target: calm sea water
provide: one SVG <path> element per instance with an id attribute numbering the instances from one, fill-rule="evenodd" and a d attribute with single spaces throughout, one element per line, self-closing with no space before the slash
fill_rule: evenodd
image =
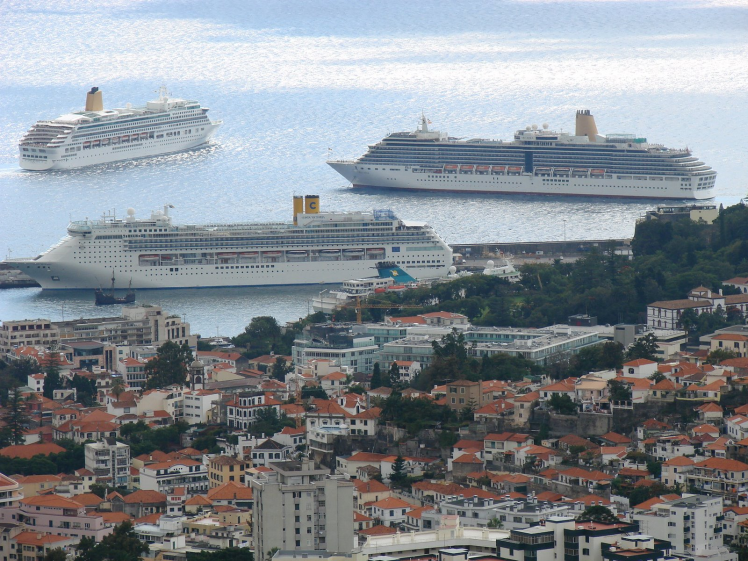
<path id="1" fill-rule="evenodd" d="M 669 146 L 686 147 L 718 170 L 717 201 L 729 205 L 745 195 L 748 70 L 748 8 L 745 2 L 715 1 L 438 1 L 247 0 L 202 2 L 170 0 L 37 0 L 0 1 L 0 231 L 0 255 L 31 256 L 43 251 L 62 237 L 69 218 L 95 217 L 107 210 L 133 207 L 141 214 L 171 202 L 178 222 L 288 219 L 292 194 L 321 194 L 323 208 L 346 210 L 390 207 L 403 217 L 428 221 L 450 242 L 562 239 L 565 219 L 568 238 L 584 239 L 631 236 L 636 218 L 657 203 L 537 197 L 468 196 L 352 191 L 324 162 L 331 147 L 333 158 L 358 156 L 389 131 L 413 129 L 422 110 L 437 128 L 456 136 L 510 138 L 515 130 L 536 122 L 571 131 L 576 108 L 591 108 L 601 132 L 631 132 Z M 16 141 L 33 122 L 82 107 L 86 90 L 95 84 L 103 90 L 106 107 L 145 102 L 163 82 L 174 94 L 200 100 L 223 125 L 211 147 L 194 152 L 74 171 L 41 174 L 21 171 L 16 164 Z M 285 321 L 305 315 L 309 298 L 319 287 L 143 292 L 138 298 L 160 304 L 173 313 L 183 314 L 203 334 L 236 334 L 254 315 L 270 313 Z M 98 316 L 90 295 L 77 293 L 43 294 L 39 290 L 0 291 L 0 318 Z"/>

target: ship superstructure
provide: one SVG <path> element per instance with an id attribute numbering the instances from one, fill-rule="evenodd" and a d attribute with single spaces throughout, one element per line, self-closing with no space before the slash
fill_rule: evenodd
<path id="1" fill-rule="evenodd" d="M 327 161 L 329 165 L 357 187 L 368 187 L 458 192 L 514 193 L 651 198 L 700 199 L 712 198 L 716 172 L 697 158 L 687 149 L 671 149 L 631 134 L 599 134 L 593 117 L 588 110 L 577 111 L 575 134 L 549 130 L 547 123 L 540 127 L 532 125 L 516 132 L 512 141 L 476 139 L 462 140 L 429 129 L 427 117 L 423 116 L 417 131 L 392 133 L 376 144 L 370 146 L 366 154 L 352 161 Z"/>
<path id="2" fill-rule="evenodd" d="M 124 108 L 104 109 L 101 89 L 93 87 L 87 95 L 85 110 L 69 113 L 52 120 L 36 122 L 19 142 L 19 165 L 26 170 L 49 170 L 70 169 L 104 163 L 165 154 L 194 148 L 206 143 L 222 123 L 210 120 L 207 115 L 209 109 L 201 106 L 199 102 L 171 97 L 164 87 L 160 88 L 158 100 L 147 102 L 144 107 L 134 107 L 129 104 Z"/>
<path id="3" fill-rule="evenodd" d="M 116 273 L 117 288 L 145 289 L 335 283 L 376 274 L 376 262 L 392 261 L 415 278 L 438 278 L 447 275 L 452 261 L 452 251 L 430 226 L 424 223 L 401 220 L 390 210 L 377 210 L 370 212 L 319 212 L 319 196 L 294 197 L 294 219 L 290 222 L 178 225 L 173 223 L 167 206 L 143 219 L 136 218 L 134 209 L 129 209 L 125 218 L 104 215 L 100 220 L 73 221 L 68 227 L 68 236 L 36 258 L 8 260 L 16 267 L 36 280 L 45 289 L 86 289 L 97 288 Z"/>

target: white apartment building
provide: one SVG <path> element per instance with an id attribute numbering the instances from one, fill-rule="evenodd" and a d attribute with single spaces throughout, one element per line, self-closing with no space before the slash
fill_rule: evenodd
<path id="1" fill-rule="evenodd" d="M 501 523 L 503 529 L 508 530 L 528 527 L 552 517 L 570 515 L 573 505 L 538 501 L 533 496 L 523 500 L 506 500 L 484 499 L 476 497 L 448 499 L 440 503 L 437 511 L 422 514 L 424 519 L 432 519 L 433 528 L 438 526 L 440 515 L 459 516 L 462 526 L 479 527 L 486 527 L 490 520 L 496 517 Z"/>
<path id="2" fill-rule="evenodd" d="M 266 409 L 275 409 L 280 417 L 280 402 L 263 394 L 259 395 L 249 395 L 239 394 L 226 404 L 227 416 L 227 423 L 229 427 L 246 429 L 254 423 L 260 411 Z"/>
<path id="3" fill-rule="evenodd" d="M 336 363 L 339 369 L 368 373 L 372 372 L 376 354 L 379 350 L 379 346 L 375 343 L 374 336 L 356 335 L 346 338 L 342 338 L 340 343 L 330 344 L 317 342 L 310 339 L 299 338 L 295 340 L 292 350 L 294 364 L 301 367 L 305 366 L 314 359 L 324 359 Z"/>
<path id="4" fill-rule="evenodd" d="M 176 487 L 184 487 L 188 496 L 206 493 L 209 487 L 207 467 L 203 464 L 194 460 L 185 459 L 181 460 L 172 460 L 143 466 L 140 470 L 140 490 L 153 490 L 167 495 L 172 493 Z"/>
<path id="5" fill-rule="evenodd" d="M 60 344 L 60 334 L 58 329 L 47 319 L 4 321 L 0 327 L 0 354 L 6 354 L 12 352 L 13 348 L 24 346 L 32 346 L 47 347 Z"/>
<path id="6" fill-rule="evenodd" d="M 654 505 L 650 511 L 642 513 L 634 513 L 633 518 L 639 525 L 641 531 L 647 534 L 657 536 L 670 542 L 675 553 L 716 561 L 737 561 L 737 554 L 731 552 L 724 546 L 722 533 L 723 509 L 723 498 L 703 495 L 692 495 L 684 494 L 682 498 Z"/>
<path id="7" fill-rule="evenodd" d="M 147 377 L 145 371 L 145 363 L 134 358 L 126 357 L 118 359 L 116 367 L 117 372 L 121 374 L 128 388 L 133 389 L 142 389 L 146 387 Z"/>
<path id="8" fill-rule="evenodd" d="M 166 411 L 172 418 L 175 422 L 182 419 L 184 410 L 184 393 L 182 388 L 178 386 L 171 386 L 166 388 L 146 390 L 137 405 L 137 409 L 138 415 L 152 415 L 154 411 Z"/>
<path id="9" fill-rule="evenodd" d="M 352 551 L 354 544 L 353 511 L 354 484 L 342 476 L 331 476 L 328 469 L 315 469 L 310 462 L 289 462 L 270 463 L 271 472 L 263 472 L 249 480 L 254 496 L 253 519 L 253 531 L 255 538 L 255 560 L 260 561 L 269 561 L 266 553 L 275 548 L 286 551 L 320 551 L 347 553 Z"/>
<path id="10" fill-rule="evenodd" d="M 11 506 L 17 506 L 19 501 L 24 498 L 23 489 L 21 485 L 15 480 L 0 473 L 0 507 Z"/>
<path id="11" fill-rule="evenodd" d="M 130 445 L 118 442 L 113 438 L 105 438 L 97 442 L 84 444 L 85 467 L 96 475 L 97 479 L 104 478 L 110 478 L 113 486 L 127 486 L 130 473 Z"/>
<path id="12" fill-rule="evenodd" d="M 221 392 L 217 390 L 206 390 L 200 389 L 198 390 L 186 390 L 183 394 L 184 402 L 183 419 L 191 425 L 207 423 L 207 419 L 208 413 L 216 403 L 220 401 L 221 397 Z"/>

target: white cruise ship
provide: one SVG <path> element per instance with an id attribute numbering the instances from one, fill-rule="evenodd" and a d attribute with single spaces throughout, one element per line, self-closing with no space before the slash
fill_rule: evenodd
<path id="1" fill-rule="evenodd" d="M 294 218 L 293 222 L 178 225 L 173 224 L 168 205 L 161 211 L 153 212 L 149 218 L 137 219 L 133 209 L 128 209 L 125 219 L 106 215 L 98 220 L 73 221 L 68 227 L 68 235 L 47 251 L 34 258 L 12 259 L 7 261 L 37 281 L 45 289 L 95 289 L 108 284 L 110 277 L 116 277 L 117 289 L 179 288 L 341 283 L 348 279 L 369 276 L 376 272 L 376 263 L 384 260 L 395 263 L 415 278 L 438 278 L 447 274 L 452 261 L 452 251 L 428 224 L 399 220 L 389 209 L 366 212 L 319 212 L 319 196 L 294 197 Z"/>
<path id="2" fill-rule="evenodd" d="M 19 162 L 21 167 L 28 170 L 61 170 L 164 154 L 190 149 L 206 143 L 222 123 L 218 121 L 211 121 L 207 116 L 208 108 L 202 107 L 198 102 L 170 97 L 165 88 L 160 88 L 158 100 L 146 102 L 145 107 L 133 107 L 128 103 L 125 108 L 103 109 L 102 91 L 95 87 L 87 94 L 85 110 L 63 115 L 53 120 L 37 122 L 23 137 L 19 143 Z"/>
<path id="3" fill-rule="evenodd" d="M 575 134 L 551 131 L 545 123 L 542 128 L 532 125 L 516 132 L 512 141 L 476 139 L 463 140 L 429 129 L 427 119 L 422 115 L 421 124 L 415 132 L 392 133 L 376 144 L 370 146 L 366 154 L 352 161 L 330 161 L 326 162 L 356 187 L 367 187 L 458 192 L 509 193 L 669 199 L 712 199 L 716 172 L 692 155 L 689 149 L 671 149 L 631 134 L 599 134 L 593 117 L 588 110 L 577 111 Z"/>

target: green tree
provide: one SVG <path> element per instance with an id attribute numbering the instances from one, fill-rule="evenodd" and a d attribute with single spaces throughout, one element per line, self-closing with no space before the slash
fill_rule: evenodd
<path id="1" fill-rule="evenodd" d="M 163 388 L 175 384 L 182 385 L 186 382 L 188 367 L 193 361 L 192 351 L 186 342 L 181 346 L 171 341 L 167 341 L 158 350 L 156 357 L 149 361 L 145 367 L 147 378 L 146 389 Z"/>
<path id="2" fill-rule="evenodd" d="M 488 528 L 495 529 L 501 529 L 503 528 L 503 524 L 501 520 L 497 517 L 493 517 L 488 521 L 487 526 Z"/>
<path id="3" fill-rule="evenodd" d="M 126 385 L 122 377 L 120 376 L 113 378 L 112 385 L 110 390 L 117 400 L 119 400 L 120 395 L 126 391 Z"/>
<path id="4" fill-rule="evenodd" d="M 43 561 L 67 561 L 67 554 L 63 549 L 59 548 L 52 549 L 48 549 L 43 558 Z"/>
<path id="5" fill-rule="evenodd" d="M 600 505 L 594 505 L 586 508 L 577 518 L 578 521 L 590 521 L 608 524 L 612 524 L 620 522 L 616 515 L 611 510 L 604 506 Z"/>
<path id="6" fill-rule="evenodd" d="M 627 353 L 627 360 L 645 359 L 655 361 L 657 357 L 657 351 L 658 351 L 656 335 L 651 332 L 637 340 L 634 344 L 632 344 Z"/>
<path id="7" fill-rule="evenodd" d="M 254 561 L 254 555 L 252 550 L 248 548 L 240 548 L 233 547 L 212 551 L 202 551 L 198 553 L 187 553 L 187 561 Z"/>
<path id="8" fill-rule="evenodd" d="M 388 375 L 389 381 L 389 387 L 396 387 L 400 384 L 400 380 L 399 369 L 397 363 L 393 361 L 390 367 Z"/>
<path id="9" fill-rule="evenodd" d="M 138 539 L 133 529 L 133 524 L 128 520 L 116 526 L 113 533 L 105 537 L 98 544 L 91 538 L 83 537 L 76 548 L 76 561 L 140 561 L 143 554 L 148 551 L 148 545 Z"/>
<path id="10" fill-rule="evenodd" d="M 722 361 L 738 357 L 731 349 L 718 348 L 710 352 L 707 357 L 707 362 L 711 364 L 720 364 Z"/>
<path id="11" fill-rule="evenodd" d="M 26 408 L 25 401 L 17 387 L 9 394 L 5 412 L 2 419 L 4 425 L 0 432 L 0 441 L 9 444 L 23 444 L 25 441 L 24 434 L 24 430 L 28 427 L 29 419 L 26 413 Z"/>
<path id="12" fill-rule="evenodd" d="M 571 399 L 569 395 L 565 394 L 554 393 L 548 401 L 549 407 L 557 412 L 557 413 L 567 415 L 573 415 L 577 413 L 577 406 Z"/>
<path id="13" fill-rule="evenodd" d="M 287 373 L 291 372 L 292 368 L 288 363 L 287 365 L 286 359 L 282 355 L 278 355 L 272 367 L 271 372 L 272 377 L 280 381 L 285 382 L 285 378 Z"/>
<path id="14" fill-rule="evenodd" d="M 61 388 L 62 384 L 60 376 L 60 370 L 61 362 L 59 352 L 53 347 L 43 361 L 43 370 L 45 375 L 43 395 L 49 399 L 53 399 L 54 391 Z"/>
<path id="15" fill-rule="evenodd" d="M 404 458 L 400 455 L 398 455 L 393 464 L 392 472 L 390 476 L 390 480 L 393 485 L 397 487 L 401 487 L 407 478 L 407 474 L 405 468 L 405 462 Z"/>
<path id="16" fill-rule="evenodd" d="M 379 362 L 376 362 L 373 367 L 372 377 L 370 384 L 371 389 L 376 389 L 383 386 L 382 385 L 381 368 Z"/>
<path id="17" fill-rule="evenodd" d="M 616 379 L 612 379 L 608 381 L 610 401 L 631 401 L 632 397 L 631 387 L 628 384 Z"/>
<path id="18" fill-rule="evenodd" d="M 97 483 L 95 483 L 90 485 L 90 492 L 96 495 L 102 499 L 106 497 L 108 490 L 108 486 Z"/>

